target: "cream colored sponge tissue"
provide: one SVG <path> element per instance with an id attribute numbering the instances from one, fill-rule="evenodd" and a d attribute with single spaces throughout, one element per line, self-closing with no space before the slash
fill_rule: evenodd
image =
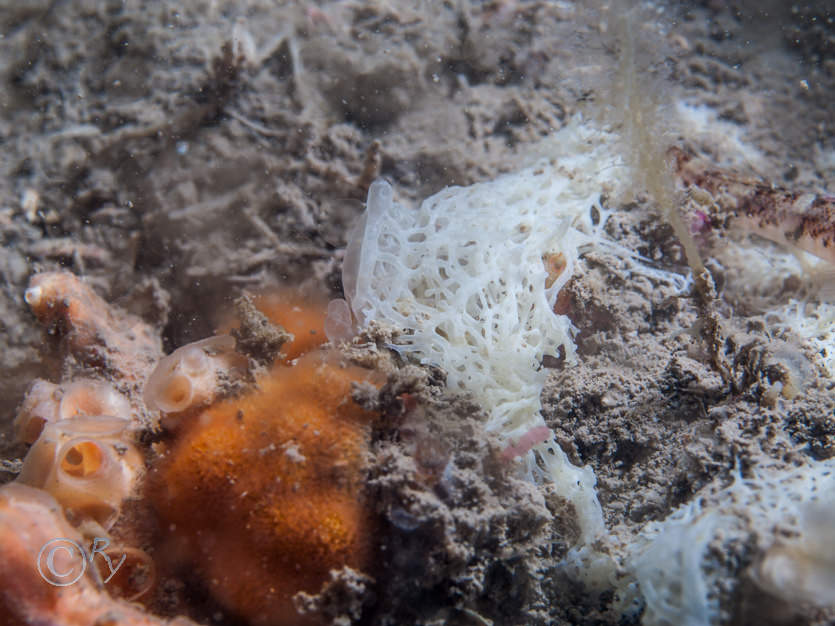
<path id="1" fill-rule="evenodd" d="M 487 428 L 508 438 L 519 437 L 541 423 L 539 397 L 547 373 L 539 366 L 545 355 L 562 356 L 571 364 L 575 359 L 572 324 L 566 316 L 553 313 L 558 292 L 572 275 L 578 255 L 595 240 L 598 229 L 592 220 L 592 208 L 598 205 L 601 193 L 612 189 L 620 169 L 607 144 L 611 141 L 607 133 L 574 123 L 558 134 L 566 158 L 551 155 L 520 171 L 468 187 L 449 187 L 423 201 L 417 209 L 394 202 L 392 186 L 378 179 L 369 190 L 367 210 L 348 242 L 343 274 L 346 297 L 360 327 L 372 320 L 384 321 L 410 331 L 401 337 L 402 349 L 417 354 L 422 361 L 439 365 L 447 370 L 449 387 L 471 391 L 492 414 Z"/>
<path id="2" fill-rule="evenodd" d="M 516 172 L 470 186 L 446 188 L 413 208 L 395 202 L 393 186 L 381 180 L 371 184 L 366 212 L 350 236 L 342 274 L 346 298 L 360 327 L 377 320 L 404 329 L 398 341 L 402 350 L 446 370 L 448 387 L 472 393 L 490 415 L 485 429 L 502 437 L 511 456 L 522 458 L 532 479 L 556 483 L 559 492 L 575 505 L 585 542 L 605 532 L 591 468 L 575 468 L 555 442 L 540 413 L 540 396 L 548 373 L 541 365 L 546 354 L 563 359 L 570 365 L 576 362 L 573 326 L 567 317 L 554 312 L 558 293 L 574 273 L 578 257 L 595 244 L 635 257 L 602 238 L 605 211 L 600 204 L 601 195 L 616 196 L 629 176 L 610 133 L 576 119 L 546 141 L 541 151 L 549 155 Z"/>

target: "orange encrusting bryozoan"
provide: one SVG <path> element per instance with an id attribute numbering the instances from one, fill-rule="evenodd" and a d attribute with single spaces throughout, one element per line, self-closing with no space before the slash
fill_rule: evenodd
<path id="1" fill-rule="evenodd" d="M 279 364 L 258 380 L 256 391 L 213 404 L 184 424 L 149 482 L 150 496 L 168 531 L 157 550 L 163 569 L 194 572 L 219 603 L 251 624 L 306 624 L 293 607 L 292 596 L 299 591 L 317 592 L 332 570 L 347 566 L 362 570 L 370 565 L 373 531 L 372 513 L 361 497 L 364 461 L 368 446 L 368 426 L 373 416 L 351 401 L 351 383 L 370 379 L 367 370 L 340 364 L 337 355 L 319 350 L 301 356 L 294 365 Z M 308 346 L 311 326 L 321 330 L 322 310 L 315 319 L 312 311 L 284 301 L 291 309 L 286 315 L 272 309 L 264 312 L 297 336 L 286 352 L 293 359 Z M 325 336 L 320 330 L 315 336 L 318 344 Z"/>

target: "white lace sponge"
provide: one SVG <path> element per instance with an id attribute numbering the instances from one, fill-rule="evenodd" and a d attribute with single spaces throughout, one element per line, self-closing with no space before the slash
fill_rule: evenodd
<path id="1" fill-rule="evenodd" d="M 366 213 L 350 237 L 342 275 L 346 296 L 361 327 L 372 320 L 385 321 L 411 332 L 401 337 L 402 349 L 416 353 L 424 363 L 438 364 L 447 370 L 449 387 L 471 391 L 492 414 L 486 429 L 514 439 L 541 423 L 539 398 L 547 373 L 540 367 L 544 355 L 563 355 L 570 364 L 576 359 L 571 324 L 566 316 L 553 313 L 558 292 L 571 276 L 581 248 L 594 240 L 596 229 L 590 213 L 616 174 L 611 150 L 602 150 L 608 135 L 574 124 L 557 134 L 559 156 L 549 147 L 550 156 L 521 171 L 468 187 L 450 187 L 423 201 L 417 209 L 394 203 L 391 185 L 379 180 L 370 187 Z"/>

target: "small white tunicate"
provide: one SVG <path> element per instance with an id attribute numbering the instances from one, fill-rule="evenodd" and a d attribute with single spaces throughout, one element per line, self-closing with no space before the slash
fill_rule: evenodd
<path id="1" fill-rule="evenodd" d="M 59 419 L 67 419 L 82 415 L 110 415 L 118 417 L 128 417 L 131 412 L 131 405 L 127 398 L 114 389 L 111 385 L 100 381 L 83 379 L 75 381 L 64 388 L 58 412 Z"/>
<path id="2" fill-rule="evenodd" d="M 328 303 L 324 329 L 328 340 L 334 343 L 349 341 L 355 334 L 353 326 L 353 322 L 350 308 L 346 300 L 342 299 L 334 299 Z"/>
<path id="3" fill-rule="evenodd" d="M 149 408 L 168 413 L 178 413 L 209 401 L 214 397 L 218 389 L 218 375 L 229 370 L 236 359 L 234 351 L 235 341 L 230 335 L 219 335 L 195 342 L 182 347 L 160 360 L 146 382 L 144 392 L 144 399 Z"/>
<path id="4" fill-rule="evenodd" d="M 26 456 L 18 481 L 48 492 L 65 507 L 72 509 L 76 516 L 90 518 L 107 528 L 115 521 L 122 502 L 129 495 L 144 467 L 144 459 L 127 436 L 129 420 L 105 416 L 80 416 L 45 425 L 41 434 Z"/>

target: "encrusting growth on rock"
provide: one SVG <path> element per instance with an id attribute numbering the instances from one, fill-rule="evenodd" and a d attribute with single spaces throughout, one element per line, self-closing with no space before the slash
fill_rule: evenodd
<path id="1" fill-rule="evenodd" d="M 48 272 L 34 275 L 23 297 L 33 313 L 46 328 L 48 333 L 58 338 L 62 352 L 74 360 L 73 366 L 84 368 L 85 373 L 105 377 L 123 391 L 138 395 L 150 371 L 162 356 L 161 342 L 158 333 L 148 324 L 139 318 L 107 303 L 79 278 L 67 272 Z M 144 409 L 140 403 L 134 403 L 134 408 Z"/>
<path id="2" fill-rule="evenodd" d="M 671 148 L 669 152 L 674 161 L 676 172 L 681 182 L 690 193 L 689 200 L 696 206 L 702 229 L 709 228 L 721 231 L 737 227 L 789 248 L 803 250 L 831 263 L 835 263 L 835 197 L 824 195 L 804 194 L 750 178 L 745 178 L 712 166 L 679 148 Z"/>
<path id="3" fill-rule="evenodd" d="M 54 383 L 37 379 L 28 392 L 15 423 L 19 441 L 32 444 L 17 482 L 0 489 L 0 625 L 39 622 L 86 625 L 112 614 L 119 624 L 191 624 L 180 619 L 168 623 L 131 608 L 117 599 L 139 600 L 152 610 L 201 614 L 189 599 L 170 598 L 164 581 L 180 580 L 209 592 L 216 606 L 252 625 L 319 624 L 326 618 L 299 593 L 319 594 L 334 570 L 353 571 L 370 585 L 375 553 L 376 507 L 363 496 L 370 428 L 375 416 L 351 399 L 355 383 L 377 383 L 370 371 L 345 363 L 336 351 L 322 350 L 326 304 L 288 291 L 246 298 L 239 305 L 240 327 L 182 347 L 162 358 L 158 333 L 137 318 L 109 305 L 74 275 L 57 272 L 34 276 L 24 298 L 36 316 L 58 340 L 66 360 L 64 381 Z M 17 581 L 15 571 L 31 572 L 39 547 L 53 537 L 68 537 L 81 546 L 108 542 L 69 591 L 26 576 Z M 108 554 L 124 566 L 108 585 L 100 562 Z M 158 443 L 149 449 L 140 436 L 159 412 Z"/>
<path id="4" fill-rule="evenodd" d="M 16 483 L 0 487 L 0 626 L 19 626 L 23 624 L 59 624 L 66 626 L 114 625 L 127 626 L 197 626 L 191 620 L 181 617 L 171 620 L 151 616 L 136 606 L 110 597 L 107 592 L 100 589 L 91 574 L 92 566 L 86 564 L 86 575 L 82 575 L 71 585 L 59 586 L 46 582 L 53 571 L 74 579 L 85 562 L 78 549 L 89 552 L 90 544 L 65 519 L 60 506 L 50 495 L 38 489 Z M 49 552 L 39 553 L 47 543 L 59 538 L 66 542 L 50 545 L 63 547 L 54 551 L 51 570 L 48 562 Z M 97 566 L 101 556 L 97 554 L 94 562 Z M 52 582 L 66 582 L 61 577 Z"/>

